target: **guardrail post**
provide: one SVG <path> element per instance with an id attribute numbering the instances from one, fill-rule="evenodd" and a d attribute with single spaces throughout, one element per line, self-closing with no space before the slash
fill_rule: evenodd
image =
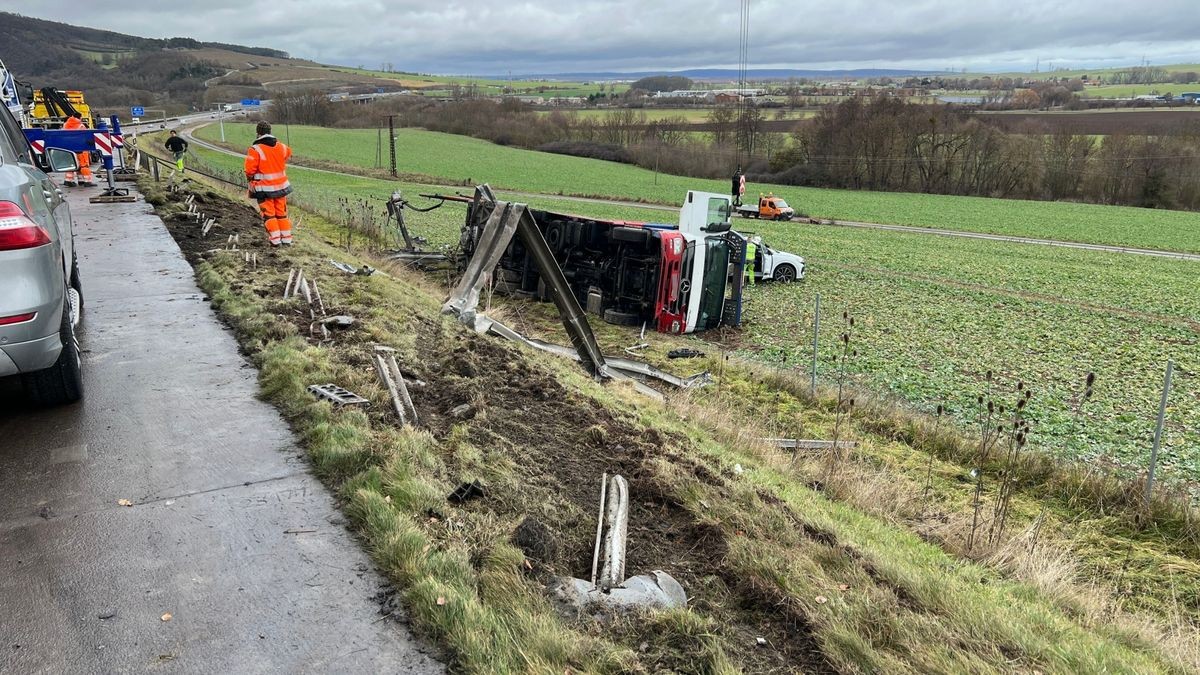
<path id="1" fill-rule="evenodd" d="M 1153 486 L 1159 450 L 1161 445 L 1161 441 L 1173 372 L 1173 360 L 1169 360 L 1167 366 L 1157 420 L 1145 489 L 1145 504 L 1148 509 L 1151 502 Z"/>
<path id="2" fill-rule="evenodd" d="M 818 348 L 820 317 L 820 294 L 817 292 L 815 300 L 814 322 L 811 371 L 811 386 L 810 395 L 815 399 L 817 378 L 818 358 Z"/>

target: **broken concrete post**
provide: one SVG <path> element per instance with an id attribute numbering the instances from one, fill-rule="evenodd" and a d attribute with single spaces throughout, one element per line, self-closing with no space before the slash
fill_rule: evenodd
<path id="1" fill-rule="evenodd" d="M 375 346 L 377 369 L 382 368 L 381 376 L 386 375 L 385 383 L 391 382 L 389 389 L 393 396 L 393 402 L 402 421 L 409 419 L 414 426 L 418 424 L 418 417 L 404 378 L 398 367 L 395 357 L 395 349 L 383 346 Z"/>
<path id="2" fill-rule="evenodd" d="M 660 570 L 656 570 L 648 574 L 633 577 L 606 593 L 584 580 L 567 577 L 560 577 L 553 580 L 548 588 L 552 598 L 561 607 L 577 614 L 592 606 L 624 612 L 645 608 L 670 609 L 687 607 L 687 595 L 682 586 L 669 574 Z"/>
<path id="3" fill-rule="evenodd" d="M 285 288 L 283 294 L 283 299 L 288 299 L 296 276 L 297 270 L 294 268 L 290 270 L 288 279 L 285 285 Z"/>
<path id="4" fill-rule="evenodd" d="M 388 367 L 382 354 L 377 352 L 373 356 L 373 361 L 380 379 L 389 393 L 394 409 L 402 424 L 407 423 L 405 409 L 396 386 L 393 381 Z"/>
<path id="5" fill-rule="evenodd" d="M 599 588 L 606 591 L 620 585 L 625 575 L 626 543 L 629 509 L 629 489 L 626 481 L 622 476 L 616 475 L 609 480 L 605 519 L 605 537 L 603 549 L 604 560 L 598 583 Z"/>
<path id="6" fill-rule="evenodd" d="M 603 539 L 603 531 L 606 509 L 606 494 L 608 482 L 608 475 L 605 471 L 602 476 L 602 480 L 600 501 L 595 538 L 593 558 L 591 572 L 591 585 L 596 586 L 598 571 L 601 547 Z"/>
<path id="7" fill-rule="evenodd" d="M 320 316 L 324 317 L 326 313 L 325 307 L 315 279 L 312 281 L 312 291 L 317 303 L 318 312 Z"/>

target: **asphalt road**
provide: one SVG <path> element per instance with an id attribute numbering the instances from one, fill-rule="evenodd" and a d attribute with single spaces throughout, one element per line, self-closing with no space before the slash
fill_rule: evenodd
<path id="1" fill-rule="evenodd" d="M 27 406 L 15 381 L 0 379 L 0 673 L 227 672 L 442 672 L 442 668 L 402 623 L 383 615 L 378 598 L 385 585 L 345 526 L 331 496 L 309 472 L 289 428 L 273 408 L 257 400 L 257 375 L 195 285 L 191 270 L 163 226 L 145 203 L 92 205 L 85 200 L 98 189 L 71 191 L 86 304 L 81 334 L 86 397 L 82 403 L 50 410 Z"/>
<path id="2" fill-rule="evenodd" d="M 1126 254 L 1179 259 L 1200 262 L 1200 255 L 1173 251 L 1127 247 L 995 234 L 912 226 L 846 221 L 830 221 L 828 225 L 844 227 L 890 231 L 911 234 L 964 238 L 1065 248 L 1098 252 Z M 566 201 L 622 206 L 678 213 L 677 207 L 618 200 L 496 190 L 497 195 L 508 195 L 527 198 L 547 198 Z M 208 121 L 193 117 L 181 121 L 177 127 L 189 142 L 214 151 L 237 156 L 241 154 L 197 138 L 192 132 L 197 125 Z M 298 167 L 304 170 L 361 178 L 362 175 L 316 168 Z M 462 190 L 462 186 L 449 186 L 429 185 L 430 189 L 444 188 L 451 192 Z M 743 219 L 734 218 L 734 229 Z M 750 219 L 744 219 L 747 224 L 754 221 Z"/>

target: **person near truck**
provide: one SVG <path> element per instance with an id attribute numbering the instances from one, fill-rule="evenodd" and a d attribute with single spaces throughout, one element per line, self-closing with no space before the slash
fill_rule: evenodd
<path id="1" fill-rule="evenodd" d="M 761 241 L 758 236 L 747 238 L 746 249 L 746 255 L 744 265 L 748 286 L 755 286 L 755 265 L 758 245 Z"/>
<path id="2" fill-rule="evenodd" d="M 175 130 L 171 130 L 169 137 L 165 143 L 166 149 L 171 152 L 176 166 L 176 170 L 182 177 L 185 173 L 184 157 L 188 150 L 189 145 L 187 141 L 179 136 Z"/>
<path id="3" fill-rule="evenodd" d="M 85 186 L 91 186 L 95 185 L 93 174 L 90 168 L 91 156 L 89 151 L 76 153 L 79 166 L 78 180 L 75 171 L 67 172 L 64 178 L 64 184 L 70 186 L 80 185 Z M 86 128 L 80 112 L 73 112 L 63 125 L 62 130 L 78 130 Z"/>
<path id="4" fill-rule="evenodd" d="M 244 170 L 249 184 L 248 195 L 258 201 L 261 214 L 269 243 L 272 248 L 292 245 L 291 223 L 287 213 L 287 197 L 292 191 L 286 172 L 287 161 L 292 155 L 291 149 L 271 134 L 271 125 L 265 121 L 259 121 L 256 128 L 257 137 L 248 150 L 244 163 Z"/>

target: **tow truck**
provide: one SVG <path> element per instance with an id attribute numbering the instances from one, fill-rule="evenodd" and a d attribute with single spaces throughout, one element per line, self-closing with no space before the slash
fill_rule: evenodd
<path id="1" fill-rule="evenodd" d="M 759 197 L 758 205 L 737 205 L 736 212 L 744 218 L 752 218 L 785 221 L 790 221 L 795 215 L 794 209 L 789 206 L 784 199 L 770 194 Z"/>
<path id="2" fill-rule="evenodd" d="M 86 128 L 96 128 L 90 109 L 81 91 L 73 90 L 68 91 L 56 90 L 50 86 L 34 91 L 32 104 L 29 115 L 31 128 L 60 129 L 75 112 L 79 113 Z"/>

